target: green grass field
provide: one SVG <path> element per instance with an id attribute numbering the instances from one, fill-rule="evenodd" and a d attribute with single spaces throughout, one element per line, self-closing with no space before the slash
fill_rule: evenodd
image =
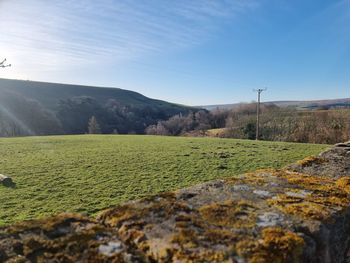
<path id="1" fill-rule="evenodd" d="M 40 217 L 64 211 L 94 213 L 104 208 L 124 201 L 141 197 L 163 191 L 172 190 L 210 180 L 230 176 L 257 169 L 271 167 L 278 168 L 307 156 L 316 154 L 328 147 L 327 145 L 298 144 L 288 143 L 246 141 L 242 140 L 207 138 L 192 138 L 170 137 L 102 135 L 98 136 L 83 135 L 76 136 L 33 137 L 21 138 L 0 138 L 0 174 L 10 175 L 16 183 L 16 188 L 7 188 L 0 185 L 0 225 L 8 224 L 20 220 Z"/>

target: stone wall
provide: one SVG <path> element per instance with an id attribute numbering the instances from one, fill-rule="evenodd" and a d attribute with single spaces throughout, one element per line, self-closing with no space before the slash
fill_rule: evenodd
<path id="1" fill-rule="evenodd" d="M 95 219 L 76 214 L 64 214 L 41 220 L 27 221 L 0 229 L 0 262 L 197 262 L 330 262 L 350 262 L 350 143 L 339 144 L 316 157 L 307 158 L 280 170 L 262 170 L 222 180 L 213 181 L 174 192 L 165 193 L 117 206 L 101 212 Z"/>

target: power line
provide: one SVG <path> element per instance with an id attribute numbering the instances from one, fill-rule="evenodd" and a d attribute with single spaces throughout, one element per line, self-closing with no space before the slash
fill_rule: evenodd
<path id="1" fill-rule="evenodd" d="M 252 91 L 257 92 L 257 109 L 256 126 L 256 140 L 259 140 L 260 136 L 260 126 L 259 128 L 260 124 L 260 97 L 262 92 L 267 90 L 267 88 L 262 88 L 264 89 L 255 89 Z"/>

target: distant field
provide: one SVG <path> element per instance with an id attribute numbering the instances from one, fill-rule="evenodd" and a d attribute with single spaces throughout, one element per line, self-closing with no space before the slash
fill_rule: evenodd
<path id="1" fill-rule="evenodd" d="M 218 178 L 222 178 L 261 168 L 273 167 L 278 168 L 309 155 L 317 154 L 329 146 L 321 145 L 269 142 L 261 142 L 227 139 L 138 136 L 104 135 L 97 136 L 83 135 L 81 136 L 67 136 L 12 138 L 0 139 L 0 173 L 11 176 L 17 184 L 16 188 L 6 188 L 0 185 L 0 225 L 6 224 L 25 219 L 35 218 L 64 211 L 94 213 L 104 208 L 124 201 L 141 197 L 163 191 L 171 190 Z"/>

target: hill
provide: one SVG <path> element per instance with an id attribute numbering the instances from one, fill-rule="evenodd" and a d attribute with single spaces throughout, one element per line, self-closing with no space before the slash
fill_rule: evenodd
<path id="1" fill-rule="evenodd" d="M 44 216 L 64 211 L 94 213 L 110 205 L 164 191 L 172 190 L 215 179 L 220 179 L 260 168 L 278 168 L 309 155 L 314 155 L 327 148 L 327 145 L 304 144 L 273 142 L 259 142 L 244 140 L 205 138 L 195 138 L 134 135 L 80 135 L 76 136 L 52 136 L 13 138 L 0 138 L 0 173 L 10 176 L 16 184 L 16 188 L 6 188 L 0 185 L 0 224 L 6 224 L 16 221 Z"/>
<path id="2" fill-rule="evenodd" d="M 350 98 L 344 98 L 342 99 L 319 100 L 301 101 L 275 101 L 263 102 L 263 104 L 273 104 L 280 107 L 294 107 L 300 109 L 304 109 L 308 110 L 322 107 L 331 108 L 335 108 L 350 107 Z M 212 105 L 208 105 L 198 106 L 200 107 L 208 110 L 223 109 L 232 109 L 240 106 L 246 103 L 235 103 L 233 104 L 224 104 Z"/>
<path id="3" fill-rule="evenodd" d="M 120 133 L 143 133 L 144 129 L 149 125 L 157 123 L 158 120 L 164 120 L 176 114 L 189 112 L 196 109 L 185 106 L 149 98 L 138 93 L 117 88 L 106 88 L 87 86 L 52 83 L 4 79 L 0 79 L 0 116 L 3 122 L 0 129 L 0 136 L 56 134 L 73 134 L 86 133 L 88 120 L 92 115 L 96 116 L 102 127 L 102 132 L 107 133 L 117 132 Z M 35 118 L 29 116 L 35 114 Z"/>

